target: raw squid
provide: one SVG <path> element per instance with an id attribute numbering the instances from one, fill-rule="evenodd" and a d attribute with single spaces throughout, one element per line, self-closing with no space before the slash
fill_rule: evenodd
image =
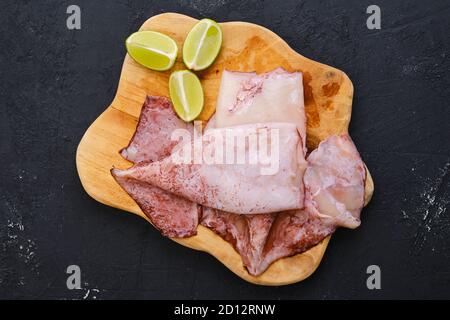
<path id="1" fill-rule="evenodd" d="M 262 273 L 274 262 L 279 259 L 301 253 L 309 249 L 317 244 L 329 235 L 333 233 L 336 229 L 334 225 L 324 224 L 316 215 L 311 213 L 307 210 L 302 209 L 292 211 L 280 212 L 274 222 L 271 228 L 265 243 L 262 257 L 258 266 L 254 269 L 252 274 L 257 275 Z"/>
<path id="2" fill-rule="evenodd" d="M 318 148 L 311 153 L 308 158 L 308 167 L 305 173 L 304 180 L 306 191 L 306 197 L 311 197 L 305 207 L 316 214 L 326 223 L 354 229 L 360 225 L 360 213 L 364 203 L 364 194 L 365 168 L 358 152 L 349 135 L 345 134 L 338 136 L 332 136 L 319 144 Z"/>
<path id="3" fill-rule="evenodd" d="M 254 272 L 258 274 L 264 272 L 271 263 L 281 258 L 303 252 L 317 244 L 327 236 L 333 233 L 338 226 L 354 228 L 360 225 L 359 215 L 364 204 L 364 194 L 365 172 L 363 163 L 351 139 L 347 134 L 332 136 L 320 143 L 319 147 L 308 156 L 308 166 L 304 175 L 305 189 L 305 208 L 298 210 L 279 213 L 270 231 L 263 253 L 263 257 L 258 267 Z"/>
<path id="4" fill-rule="evenodd" d="M 243 263 L 251 275 L 258 275 L 262 273 L 275 261 L 281 258 L 303 252 L 315 245 L 334 232 L 338 226 L 353 228 L 359 226 L 359 217 L 364 201 L 364 167 L 357 151 L 348 135 L 340 135 L 331 137 L 321 143 L 318 149 L 314 150 L 308 158 L 308 165 L 305 175 L 305 205 L 304 209 L 287 211 L 271 214 L 238 215 L 214 210 L 204 210 L 204 214 L 201 224 L 209 227 L 228 241 L 232 243 L 243 259 Z"/>
<path id="5" fill-rule="evenodd" d="M 170 237 L 188 237 L 197 234 L 197 226 L 201 208 L 198 204 L 172 194 L 142 181 L 128 178 L 116 174 L 119 169 L 112 169 L 112 174 L 121 187 L 129 194 L 151 221 L 154 226 L 165 236 Z"/>
<path id="6" fill-rule="evenodd" d="M 201 207 L 196 203 L 177 196 L 145 182 L 131 178 L 120 176 L 120 169 L 112 169 L 111 173 L 121 187 L 133 198 L 155 227 L 160 230 L 163 235 L 170 237 L 188 237 L 196 234 Z M 169 100 L 164 97 L 154 97 L 148 96 L 143 105 L 136 131 L 128 147 L 121 151 L 121 155 L 130 161 L 140 163 L 160 160 L 170 155 L 176 144 L 169 138 L 174 129 L 185 129 L 192 133 L 192 125 L 184 123 L 175 114 Z"/>
<path id="7" fill-rule="evenodd" d="M 201 224 L 211 229 L 227 241 L 231 243 L 240 255 L 242 259 L 243 264 L 251 275 L 256 275 L 262 273 L 260 266 L 265 244 L 273 222 L 278 214 L 256 214 L 242 215 L 220 211 L 215 209 L 204 207 Z"/>
<path id="8" fill-rule="evenodd" d="M 119 184 L 128 192 L 163 235 L 171 237 L 186 237 L 195 235 L 198 222 L 212 230 L 232 244 L 241 257 L 249 273 L 256 276 L 262 273 L 276 260 L 302 252 L 317 244 L 340 227 L 356 228 L 360 223 L 360 213 L 363 206 L 365 174 L 364 165 L 349 135 L 332 136 L 320 143 L 319 147 L 310 154 L 306 162 L 306 129 L 301 72 L 290 73 L 279 68 L 264 74 L 223 71 L 222 80 L 215 114 L 206 125 L 205 134 L 188 142 L 180 143 L 170 138 L 176 129 L 181 129 L 193 136 L 193 126 L 183 122 L 174 114 L 169 99 L 161 97 L 148 97 L 143 107 L 135 135 L 127 148 L 123 149 L 121 154 L 136 165 L 126 170 L 113 169 L 112 174 Z M 244 143 L 245 163 L 227 163 L 226 156 L 219 151 L 217 141 L 226 141 L 227 131 L 246 139 L 254 138 L 258 139 L 264 130 L 278 130 L 279 136 L 277 140 L 268 139 L 269 145 L 276 144 L 281 152 L 277 168 L 272 174 L 262 174 L 261 170 L 272 168 L 266 163 L 249 164 L 248 159 L 255 158 L 255 149 Z M 205 147 L 200 153 L 202 161 L 196 162 L 197 151 L 192 151 L 198 143 Z M 204 163 L 205 154 L 214 159 L 212 163 Z M 180 162 L 187 154 L 190 161 Z M 234 146 L 232 150 L 234 154 L 240 147 Z M 217 159 L 222 159 L 222 163 L 216 163 Z"/>
<path id="9" fill-rule="evenodd" d="M 217 128 L 228 127 L 237 125 L 267 122 L 285 122 L 297 124 L 302 140 L 305 153 L 306 153 L 306 122 L 304 106 L 302 75 L 299 71 L 290 73 L 281 68 L 278 68 L 273 71 L 258 75 L 254 73 L 235 72 L 224 70 L 222 75 L 221 84 L 216 109 L 215 125 Z"/>
<path id="10" fill-rule="evenodd" d="M 301 135 L 305 155 L 306 128 L 303 95 L 302 74 L 297 72 L 289 73 L 279 68 L 274 71 L 259 75 L 252 73 L 235 72 L 224 70 L 222 76 L 221 84 L 215 114 L 208 124 L 206 128 L 219 127 L 226 127 L 263 121 L 277 121 L 291 123 L 296 125 Z M 247 215 L 243 216 L 217 210 L 205 210 L 201 224 L 209 227 L 228 241 L 232 243 L 241 256 L 244 264 L 250 274 L 256 275 L 262 273 L 273 260 L 261 267 L 263 252 L 273 222 L 281 213 Z"/>
<path id="11" fill-rule="evenodd" d="M 329 216 L 319 210 L 328 212 L 325 206 L 328 202 L 324 200 L 316 202 L 314 198 L 320 200 L 322 194 L 330 195 L 329 190 L 334 190 L 333 195 L 348 201 L 346 205 L 357 217 L 362 206 L 360 194 L 364 192 L 364 180 L 353 179 L 353 173 L 360 170 L 362 162 L 349 136 L 331 137 L 322 143 L 320 148 L 312 152 L 308 160 L 308 184 L 306 195 L 306 208 L 272 214 L 258 214 L 243 216 L 214 210 L 213 214 L 206 210 L 201 223 L 209 227 L 228 241 L 232 243 L 241 256 L 250 274 L 257 275 L 265 271 L 271 263 L 281 258 L 305 251 L 333 233 L 337 226 L 354 226 L 355 221 L 345 215 L 335 218 Z M 274 87 L 271 77 L 276 74 L 280 77 L 289 77 L 290 74 L 279 69 L 259 76 L 253 73 L 245 73 L 224 71 L 214 122 L 208 123 L 208 127 L 231 126 L 254 121 L 255 114 L 258 119 L 275 119 L 297 124 L 298 128 L 304 128 L 304 113 L 303 98 L 297 109 L 294 104 L 284 103 L 290 108 L 274 108 L 280 104 L 269 103 L 269 101 L 280 101 L 265 98 L 277 94 L 269 90 Z M 344 180 L 348 179 L 353 181 L 350 187 L 345 189 L 338 186 L 323 186 L 323 182 L 313 178 L 316 171 L 323 175 L 328 173 L 330 179 Z M 328 197 L 337 208 L 343 208 L 338 199 Z M 257 241 L 252 241 L 250 235 L 255 233 L 255 226 L 259 227 Z M 314 197 L 309 191 L 322 190 Z M 333 173 L 340 172 L 337 177 L 333 177 Z M 334 151 L 327 157 L 330 148 Z M 292 92 L 296 92 L 296 88 L 291 88 Z M 269 88 L 268 92 L 262 91 Z M 341 193 L 335 191 L 340 189 Z"/>
<path id="12" fill-rule="evenodd" d="M 176 129 L 185 129 L 192 133 L 194 129 L 192 125 L 183 121 L 177 117 L 173 110 L 172 105 L 169 99 L 165 97 L 147 96 L 142 108 L 135 134 L 127 147 L 121 150 L 121 155 L 128 160 L 134 163 L 138 163 L 144 161 L 156 161 L 168 156 L 178 141 L 171 141 L 171 134 Z"/>
<path id="13" fill-rule="evenodd" d="M 138 164 L 127 170 L 115 171 L 116 177 L 129 178 L 143 181 L 205 206 L 229 212 L 242 214 L 267 213 L 302 208 L 304 195 L 302 179 L 306 164 L 304 160 L 301 140 L 295 125 L 287 123 L 268 123 L 237 126 L 232 128 L 210 129 L 202 136 L 190 144 L 185 145 L 168 157 L 162 160 L 149 163 Z M 188 153 L 186 146 L 195 149 L 195 145 L 201 145 L 212 154 L 218 154 L 218 149 L 225 150 L 226 145 L 213 143 L 212 141 L 226 141 L 230 131 L 245 141 L 258 141 L 258 148 L 251 148 L 249 143 L 245 143 L 242 150 L 235 145 L 232 153 L 236 155 L 235 160 L 242 153 L 245 160 L 243 164 L 235 163 L 227 164 L 224 153 L 221 162 L 206 163 L 204 151 L 202 163 L 198 164 L 192 161 L 187 163 L 174 160 Z M 261 150 L 260 137 L 266 137 L 267 149 L 271 151 L 271 164 L 260 161 Z M 254 164 L 250 163 L 249 158 L 260 159 Z"/>

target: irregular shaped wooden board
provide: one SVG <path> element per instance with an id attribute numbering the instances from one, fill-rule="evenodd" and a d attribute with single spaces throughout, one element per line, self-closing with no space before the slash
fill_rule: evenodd
<path id="1" fill-rule="evenodd" d="M 320 141 L 331 135 L 347 132 L 351 114 L 353 91 L 353 86 L 346 74 L 339 70 L 303 57 L 294 51 L 279 37 L 269 30 L 257 25 L 243 22 L 220 23 L 223 30 L 223 46 L 217 61 L 208 69 L 199 73 L 205 93 L 205 107 L 199 119 L 206 120 L 214 113 L 222 70 L 267 72 L 281 66 L 289 71 L 302 71 L 303 75 L 307 120 L 308 146 L 309 150 L 314 149 Z M 95 121 L 86 132 L 79 144 L 76 157 L 77 169 L 83 186 L 89 195 L 101 203 L 127 211 L 148 219 L 136 204 L 113 179 L 110 173 L 111 167 L 126 168 L 132 165 L 119 155 L 118 151 L 128 144 L 135 130 L 139 114 L 146 95 L 157 95 L 168 96 L 168 79 L 171 71 L 184 68 L 181 58 L 181 50 L 183 42 L 188 32 L 197 20 L 184 15 L 172 13 L 166 13 L 149 18 L 139 30 L 153 30 L 167 34 L 177 42 L 180 50 L 174 69 L 166 72 L 157 72 L 146 69 L 135 62 L 127 55 L 125 59 L 117 92 L 112 104 Z M 185 246 L 210 253 L 236 274 L 247 281 L 263 285 L 283 285 L 301 281 L 313 273 L 320 263 L 330 238 L 326 238 L 319 244 L 304 253 L 279 260 L 271 265 L 268 270 L 258 277 L 250 276 L 243 266 L 240 257 L 230 244 L 205 227 L 199 226 L 197 235 L 187 239 L 172 239 Z M 368 173 L 366 185 L 366 203 L 370 200 L 373 190 L 373 181 Z"/>

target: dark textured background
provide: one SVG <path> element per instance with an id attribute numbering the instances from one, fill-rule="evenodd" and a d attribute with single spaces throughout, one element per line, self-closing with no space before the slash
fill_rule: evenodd
<path id="1" fill-rule="evenodd" d="M 267 1 L 251 0 L 107 1 L 76 0 L 72 1 L 3 1 L 0 13 L 1 36 L 0 47 L 1 164 L 0 221 L 0 298 L 106 299 L 111 298 L 259 298 L 293 299 L 314 298 L 450 298 L 450 174 L 450 123 L 449 118 L 450 72 L 450 5 L 448 1 Z M 361 227 L 355 230 L 337 230 L 318 270 L 307 281 L 284 287 L 261 287 L 247 283 L 236 277 L 211 256 L 182 247 L 163 237 L 143 219 L 97 203 L 82 190 L 75 166 L 76 147 L 85 130 L 113 99 L 125 53 L 123 40 L 150 16 L 173 10 L 196 17 L 210 17 L 219 21 L 240 20 L 261 24 L 276 32 L 301 54 L 343 70 L 351 77 L 355 87 L 354 109 L 350 132 L 375 179 L 376 189 L 372 203 L 363 211 Z M 71 4 L 80 5 L 82 12 L 82 30 L 71 31 L 66 28 L 66 7 Z M 366 287 L 366 267 L 372 264 L 380 265 L 382 274 L 382 290 L 369 291 Z M 83 289 L 70 291 L 66 287 L 66 267 L 74 263 L 81 267 Z M 382 30 L 366 29 L 366 7 L 373 2 L 381 7 Z"/>

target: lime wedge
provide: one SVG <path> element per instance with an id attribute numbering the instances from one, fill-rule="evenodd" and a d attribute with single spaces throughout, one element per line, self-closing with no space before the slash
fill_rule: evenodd
<path id="1" fill-rule="evenodd" d="M 183 46 L 183 60 L 185 64 L 189 69 L 197 71 L 206 69 L 208 67 L 214 62 L 220 50 L 222 42 L 222 32 L 218 23 L 210 19 L 202 19 L 192 28 L 188 34 Z"/>
<path id="2" fill-rule="evenodd" d="M 144 66 L 153 70 L 161 71 L 170 69 L 173 65 L 176 59 L 178 48 L 174 40 L 167 36 L 161 33 L 152 31 L 142 31 L 131 34 L 126 41 L 126 46 L 128 53 L 135 61 Z"/>
<path id="3" fill-rule="evenodd" d="M 169 86 L 170 96 L 176 113 L 183 121 L 189 122 L 195 119 L 202 111 L 204 102 L 203 91 L 200 81 L 195 74 L 187 70 L 180 71 L 176 71 L 171 74 L 169 81 Z"/>

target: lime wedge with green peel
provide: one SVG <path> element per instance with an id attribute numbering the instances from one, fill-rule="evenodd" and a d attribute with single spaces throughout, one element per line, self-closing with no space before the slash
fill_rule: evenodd
<path id="1" fill-rule="evenodd" d="M 176 60 L 178 48 L 176 42 L 169 37 L 161 33 L 152 31 L 141 31 L 131 34 L 126 41 L 126 46 L 128 53 L 135 61 L 144 66 L 153 70 L 162 71 L 170 69 Z"/>
<path id="2" fill-rule="evenodd" d="M 171 74 L 169 81 L 169 90 L 174 109 L 178 116 L 184 121 L 189 122 L 195 119 L 202 111 L 204 102 L 203 91 L 200 80 L 198 78 L 195 74 L 187 70 L 183 70 L 181 71 L 176 71 Z"/>
<path id="3" fill-rule="evenodd" d="M 188 34 L 183 46 L 183 60 L 185 64 L 189 69 L 197 71 L 206 69 L 208 67 L 214 62 L 220 50 L 222 42 L 222 32 L 218 23 L 210 19 L 202 19 L 194 26 Z"/>

